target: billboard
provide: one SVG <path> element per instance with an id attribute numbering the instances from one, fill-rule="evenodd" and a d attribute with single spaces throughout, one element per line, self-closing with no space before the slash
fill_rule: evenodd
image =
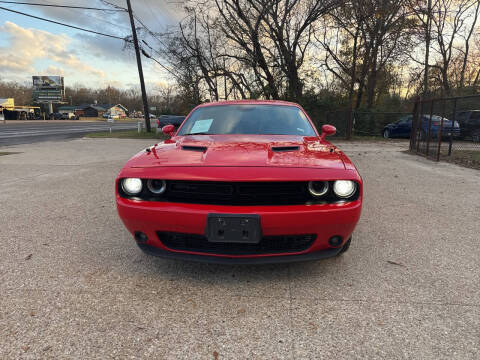
<path id="1" fill-rule="evenodd" d="M 32 76 L 33 80 L 33 98 L 34 102 L 63 102 L 65 93 L 64 84 L 64 77 L 60 76 Z"/>

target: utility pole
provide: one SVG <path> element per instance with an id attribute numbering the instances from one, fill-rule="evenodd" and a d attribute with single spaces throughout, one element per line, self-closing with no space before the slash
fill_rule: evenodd
<path id="1" fill-rule="evenodd" d="M 138 69 L 139 75 L 142 94 L 145 121 L 146 131 L 149 132 L 151 131 L 149 112 L 147 97 L 145 87 L 143 73 L 141 58 L 136 31 L 131 4 L 130 0 L 126 0 L 129 14 L 132 31 L 133 39 L 135 50 Z"/>

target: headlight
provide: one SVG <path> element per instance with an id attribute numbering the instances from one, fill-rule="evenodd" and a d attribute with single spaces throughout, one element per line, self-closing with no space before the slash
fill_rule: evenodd
<path id="1" fill-rule="evenodd" d="M 157 195 L 163 194 L 165 192 L 166 188 L 166 184 L 165 180 L 151 179 L 150 178 L 147 182 L 147 188 L 153 193 Z"/>
<path id="2" fill-rule="evenodd" d="M 328 182 L 326 181 L 310 181 L 308 184 L 308 189 L 311 195 L 315 197 L 319 197 L 324 195 L 328 192 L 329 186 Z"/>
<path id="3" fill-rule="evenodd" d="M 333 190 L 336 195 L 341 198 L 347 198 L 353 195 L 356 189 L 356 185 L 355 182 L 348 180 L 338 180 L 334 182 Z"/>
<path id="4" fill-rule="evenodd" d="M 140 193 L 142 189 L 142 180 L 138 178 L 126 178 L 122 180 L 121 185 L 124 192 L 129 195 L 136 195 Z"/>

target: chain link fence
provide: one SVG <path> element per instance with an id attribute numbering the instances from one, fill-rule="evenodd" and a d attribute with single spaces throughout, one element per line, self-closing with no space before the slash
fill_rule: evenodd
<path id="1" fill-rule="evenodd" d="M 394 124 L 411 115 L 411 113 L 405 112 L 376 112 L 356 111 L 343 110 L 339 111 L 330 111 L 325 113 L 325 120 L 315 124 L 319 130 L 323 124 L 330 124 L 336 127 L 337 129 L 336 137 L 347 138 L 347 139 L 352 136 L 359 137 L 385 136 L 384 131 L 389 125 Z M 390 137 L 409 138 L 410 133 L 397 136 L 392 133 Z M 387 133 L 387 138 L 389 137 Z"/>
<path id="2" fill-rule="evenodd" d="M 441 159 L 447 160 L 473 167 L 480 168 L 480 95 L 422 100 L 416 101 L 412 117 L 412 128 L 410 140 L 410 150 L 415 153 L 420 154 L 437 161 Z"/>

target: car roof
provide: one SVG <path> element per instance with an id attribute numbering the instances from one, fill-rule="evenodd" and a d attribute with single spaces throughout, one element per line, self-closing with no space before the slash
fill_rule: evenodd
<path id="1" fill-rule="evenodd" d="M 295 106 L 301 108 L 299 104 L 291 102 L 279 100 L 227 100 L 225 101 L 211 102 L 203 103 L 197 106 L 198 108 L 201 107 L 219 106 L 230 105 L 278 105 L 291 106 Z"/>

